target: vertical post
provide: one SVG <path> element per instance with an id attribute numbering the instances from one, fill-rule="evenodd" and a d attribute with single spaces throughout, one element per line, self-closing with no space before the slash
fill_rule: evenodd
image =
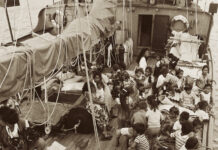
<path id="1" fill-rule="evenodd" d="M 7 21 L 9 29 L 12 42 L 14 42 L 13 34 L 12 31 L 9 17 L 7 7 L 7 5 L 5 5 L 5 11 L 7 19 Z"/>

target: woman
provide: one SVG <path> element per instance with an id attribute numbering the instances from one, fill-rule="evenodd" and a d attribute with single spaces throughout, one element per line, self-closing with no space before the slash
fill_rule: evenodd
<path id="1" fill-rule="evenodd" d="M 96 96 L 96 89 L 94 84 L 92 83 L 94 82 L 90 82 L 91 94 L 93 103 L 93 107 L 96 121 L 98 127 L 102 130 L 103 130 L 103 139 L 110 139 L 111 137 L 108 132 L 107 129 L 108 124 L 109 126 L 109 118 L 106 110 L 105 103 L 105 102 L 100 101 Z M 91 104 L 89 95 L 88 90 L 88 85 L 89 84 L 85 83 L 82 90 L 85 98 L 87 99 L 86 107 L 89 113 L 92 113 L 92 109 L 91 109 L 92 104 Z"/>
<path id="2" fill-rule="evenodd" d="M 201 80 L 201 81 L 205 87 L 206 84 L 211 84 L 211 80 L 209 76 L 209 68 L 206 64 L 204 67 L 203 65 L 202 71 L 202 75 L 201 73 L 198 79 Z"/>
<path id="3" fill-rule="evenodd" d="M 149 49 L 142 49 L 138 57 L 137 63 L 138 61 L 139 68 L 142 68 L 144 72 L 145 68 L 146 70 L 147 64 L 147 60 L 150 55 Z"/>
<path id="4" fill-rule="evenodd" d="M 43 139 L 42 138 L 38 138 L 35 143 L 31 143 L 31 146 L 28 142 L 27 136 L 28 137 L 27 133 L 27 129 L 29 126 L 28 122 L 20 119 L 18 114 L 15 110 L 8 107 L 1 107 L 0 110 L 0 142 L 3 148 L 3 150 L 33 150 L 35 149 L 40 150 L 44 150 L 45 148 L 45 143 Z"/>

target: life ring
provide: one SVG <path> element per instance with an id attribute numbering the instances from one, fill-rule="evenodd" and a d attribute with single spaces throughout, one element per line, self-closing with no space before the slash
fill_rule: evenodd
<path id="1" fill-rule="evenodd" d="M 59 10 L 56 10 L 54 14 L 52 16 L 51 21 L 54 27 L 55 28 L 59 29 L 63 26 L 65 26 L 67 21 L 65 16 L 63 12 Z"/>
<path id="2" fill-rule="evenodd" d="M 173 31 L 180 32 L 184 32 L 188 30 L 189 28 L 189 23 L 186 17 L 182 16 L 183 15 L 180 15 L 176 16 L 172 19 L 171 24 L 171 30 Z"/>

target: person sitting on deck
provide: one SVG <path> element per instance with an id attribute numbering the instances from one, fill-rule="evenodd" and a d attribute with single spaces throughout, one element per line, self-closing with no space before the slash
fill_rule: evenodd
<path id="1" fill-rule="evenodd" d="M 144 71 L 146 69 L 147 65 L 147 60 L 150 55 L 150 53 L 149 49 L 142 49 L 138 57 L 137 62 L 140 69 L 141 67 Z"/>
<path id="2" fill-rule="evenodd" d="M 135 124 L 133 127 L 137 134 L 137 135 L 134 141 L 128 149 L 129 150 L 150 150 L 150 147 L 149 142 L 145 134 L 146 129 L 147 129 L 145 125 L 143 124 Z"/>
<path id="3" fill-rule="evenodd" d="M 56 77 L 57 78 L 62 82 L 66 80 L 74 77 L 75 75 L 76 74 L 71 71 L 70 70 L 67 66 L 63 66 L 62 71 L 57 74 Z"/>
<path id="4" fill-rule="evenodd" d="M 32 140 L 35 140 L 31 142 L 27 139 L 30 138 L 27 131 L 30 126 L 29 122 L 25 120 L 20 119 L 20 118 L 16 110 L 12 109 L 8 107 L 5 106 L 0 108 L 0 146 L 2 146 L 3 150 L 15 150 L 13 149 L 20 150 L 31 150 L 35 149 L 40 150 L 45 150 L 46 146 L 45 145 L 45 141 L 41 138 L 34 136 Z"/>
<path id="5" fill-rule="evenodd" d="M 194 82 L 192 90 L 195 95 L 195 104 L 198 104 L 200 101 L 200 94 L 204 87 L 203 88 L 202 81 L 198 79 Z"/>
<path id="6" fill-rule="evenodd" d="M 209 68 L 207 65 L 203 66 L 202 71 L 203 72 L 199 75 L 198 79 L 202 81 L 205 87 L 206 84 L 211 84 L 212 82 L 211 78 L 209 76 Z"/>
<path id="7" fill-rule="evenodd" d="M 184 144 L 185 146 L 186 141 L 190 138 L 188 137 L 192 137 L 193 135 L 192 130 L 193 132 L 193 126 L 191 122 L 187 121 L 186 121 L 182 123 L 182 129 L 175 132 L 170 135 L 172 138 L 175 138 L 175 148 L 176 150 L 180 150 L 180 149 Z"/>
<path id="8" fill-rule="evenodd" d="M 133 126 L 129 128 L 127 127 L 122 128 L 117 130 L 116 133 L 116 146 L 119 146 L 119 140 L 121 136 L 126 136 L 130 139 L 135 136 L 134 131 L 134 126 L 137 124 L 143 124 L 145 127 L 147 124 L 146 116 L 147 104 L 144 102 L 139 102 L 138 105 L 139 110 L 136 110 L 136 112 L 134 112 L 131 118 L 131 126 Z"/>
<path id="9" fill-rule="evenodd" d="M 195 95 L 192 91 L 192 86 L 190 85 L 186 85 L 186 88 L 185 86 L 184 90 L 180 95 L 180 102 L 181 106 L 186 107 L 184 108 L 192 109 L 192 111 L 195 107 Z"/>
<path id="10" fill-rule="evenodd" d="M 212 89 L 210 88 L 212 88 L 210 84 L 206 84 L 203 89 L 203 90 L 200 94 L 200 101 L 206 101 L 209 105 L 213 105 L 213 101 L 212 97 L 211 92 Z"/>
<path id="11" fill-rule="evenodd" d="M 100 101 L 96 96 L 96 89 L 94 84 L 92 83 L 94 82 L 90 82 L 91 94 L 93 103 L 93 107 L 96 121 L 97 125 L 103 132 L 103 139 L 110 139 L 111 137 L 108 132 L 107 129 L 108 124 L 109 126 L 109 119 L 108 114 L 105 108 L 105 102 Z M 92 104 L 91 104 L 89 95 L 88 90 L 88 83 L 86 82 L 83 87 L 82 91 L 87 101 L 86 105 L 86 109 L 87 109 L 89 113 L 92 113 L 91 108 L 92 108 Z"/>
<path id="12" fill-rule="evenodd" d="M 195 135 L 195 136 L 198 140 L 200 144 L 202 140 L 202 132 L 203 128 L 203 124 L 202 120 L 201 122 L 199 118 L 195 118 L 192 123 L 193 125 L 193 131 Z"/>
<path id="13" fill-rule="evenodd" d="M 143 82 L 145 79 L 144 72 L 142 68 L 136 68 L 135 70 L 135 74 L 134 78 L 136 82 L 136 83 Z"/>
<path id="14" fill-rule="evenodd" d="M 185 144 L 186 145 L 184 145 L 179 149 L 182 150 L 198 150 L 199 148 L 199 144 L 200 146 L 198 139 L 195 137 L 189 137 Z"/>
<path id="15" fill-rule="evenodd" d="M 200 121 L 202 121 L 209 120 L 209 116 L 207 112 L 208 108 L 208 103 L 206 101 L 202 101 L 198 103 L 198 108 L 195 113 L 196 116 L 198 116 Z"/>
<path id="16" fill-rule="evenodd" d="M 182 123 L 189 120 L 189 113 L 185 111 L 183 111 L 180 115 L 179 120 L 176 121 L 173 126 L 173 130 L 176 131 L 181 130 L 182 127 Z"/>
<path id="17" fill-rule="evenodd" d="M 161 121 L 163 121 L 163 117 L 162 114 L 158 108 L 159 103 L 154 95 L 152 95 L 147 98 L 147 99 L 149 107 L 149 108 L 146 114 L 147 119 L 148 123 L 148 130 L 149 138 L 153 140 L 151 141 L 155 140 L 156 137 L 159 136 L 160 133 Z"/>
<path id="18" fill-rule="evenodd" d="M 153 94 L 153 90 L 154 78 L 152 75 L 152 68 L 151 67 L 147 67 L 145 70 L 145 78 L 144 82 L 145 92 L 144 91 L 145 95 L 145 99 L 146 98 L 151 95 Z"/>
<path id="19" fill-rule="evenodd" d="M 176 92 L 181 93 L 183 91 L 185 84 L 185 78 L 183 77 L 184 71 L 181 69 L 180 69 L 176 72 L 176 76 L 178 79 L 177 86 L 178 86 L 176 90 Z"/>

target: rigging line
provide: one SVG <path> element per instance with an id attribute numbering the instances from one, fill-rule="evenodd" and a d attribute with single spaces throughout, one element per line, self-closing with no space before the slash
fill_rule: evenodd
<path id="1" fill-rule="evenodd" d="M 125 0 L 123 0 L 123 43 L 125 40 L 125 36 L 124 32 L 125 28 L 125 9 L 124 11 L 125 7 Z"/>
<path id="2" fill-rule="evenodd" d="M 188 0 L 186 0 L 186 15 L 188 22 L 189 20 L 189 11 L 188 4 Z"/>
<path id="3" fill-rule="evenodd" d="M 91 109 L 92 113 L 93 123 L 95 133 L 95 137 L 97 145 L 98 145 L 98 149 L 101 150 L 100 142 L 99 139 L 98 135 L 98 131 L 95 119 L 94 107 L 92 98 L 90 85 L 89 80 L 90 82 L 88 72 L 88 70 L 86 56 L 85 50 L 84 47 L 83 33 L 82 35 L 82 47 L 84 59 L 85 69 L 87 81 L 88 89 L 89 96 L 91 104 Z M 89 16 L 87 8 L 87 1 L 85 0 L 85 6 L 86 10 L 85 8 L 87 14 L 87 18 L 88 28 L 91 34 L 91 32 L 90 23 L 88 18 Z"/>
<path id="4" fill-rule="evenodd" d="M 27 1 L 28 13 L 30 21 L 31 28 L 31 32 L 33 32 L 33 25 L 31 16 L 30 9 L 29 0 L 25 0 Z"/>

